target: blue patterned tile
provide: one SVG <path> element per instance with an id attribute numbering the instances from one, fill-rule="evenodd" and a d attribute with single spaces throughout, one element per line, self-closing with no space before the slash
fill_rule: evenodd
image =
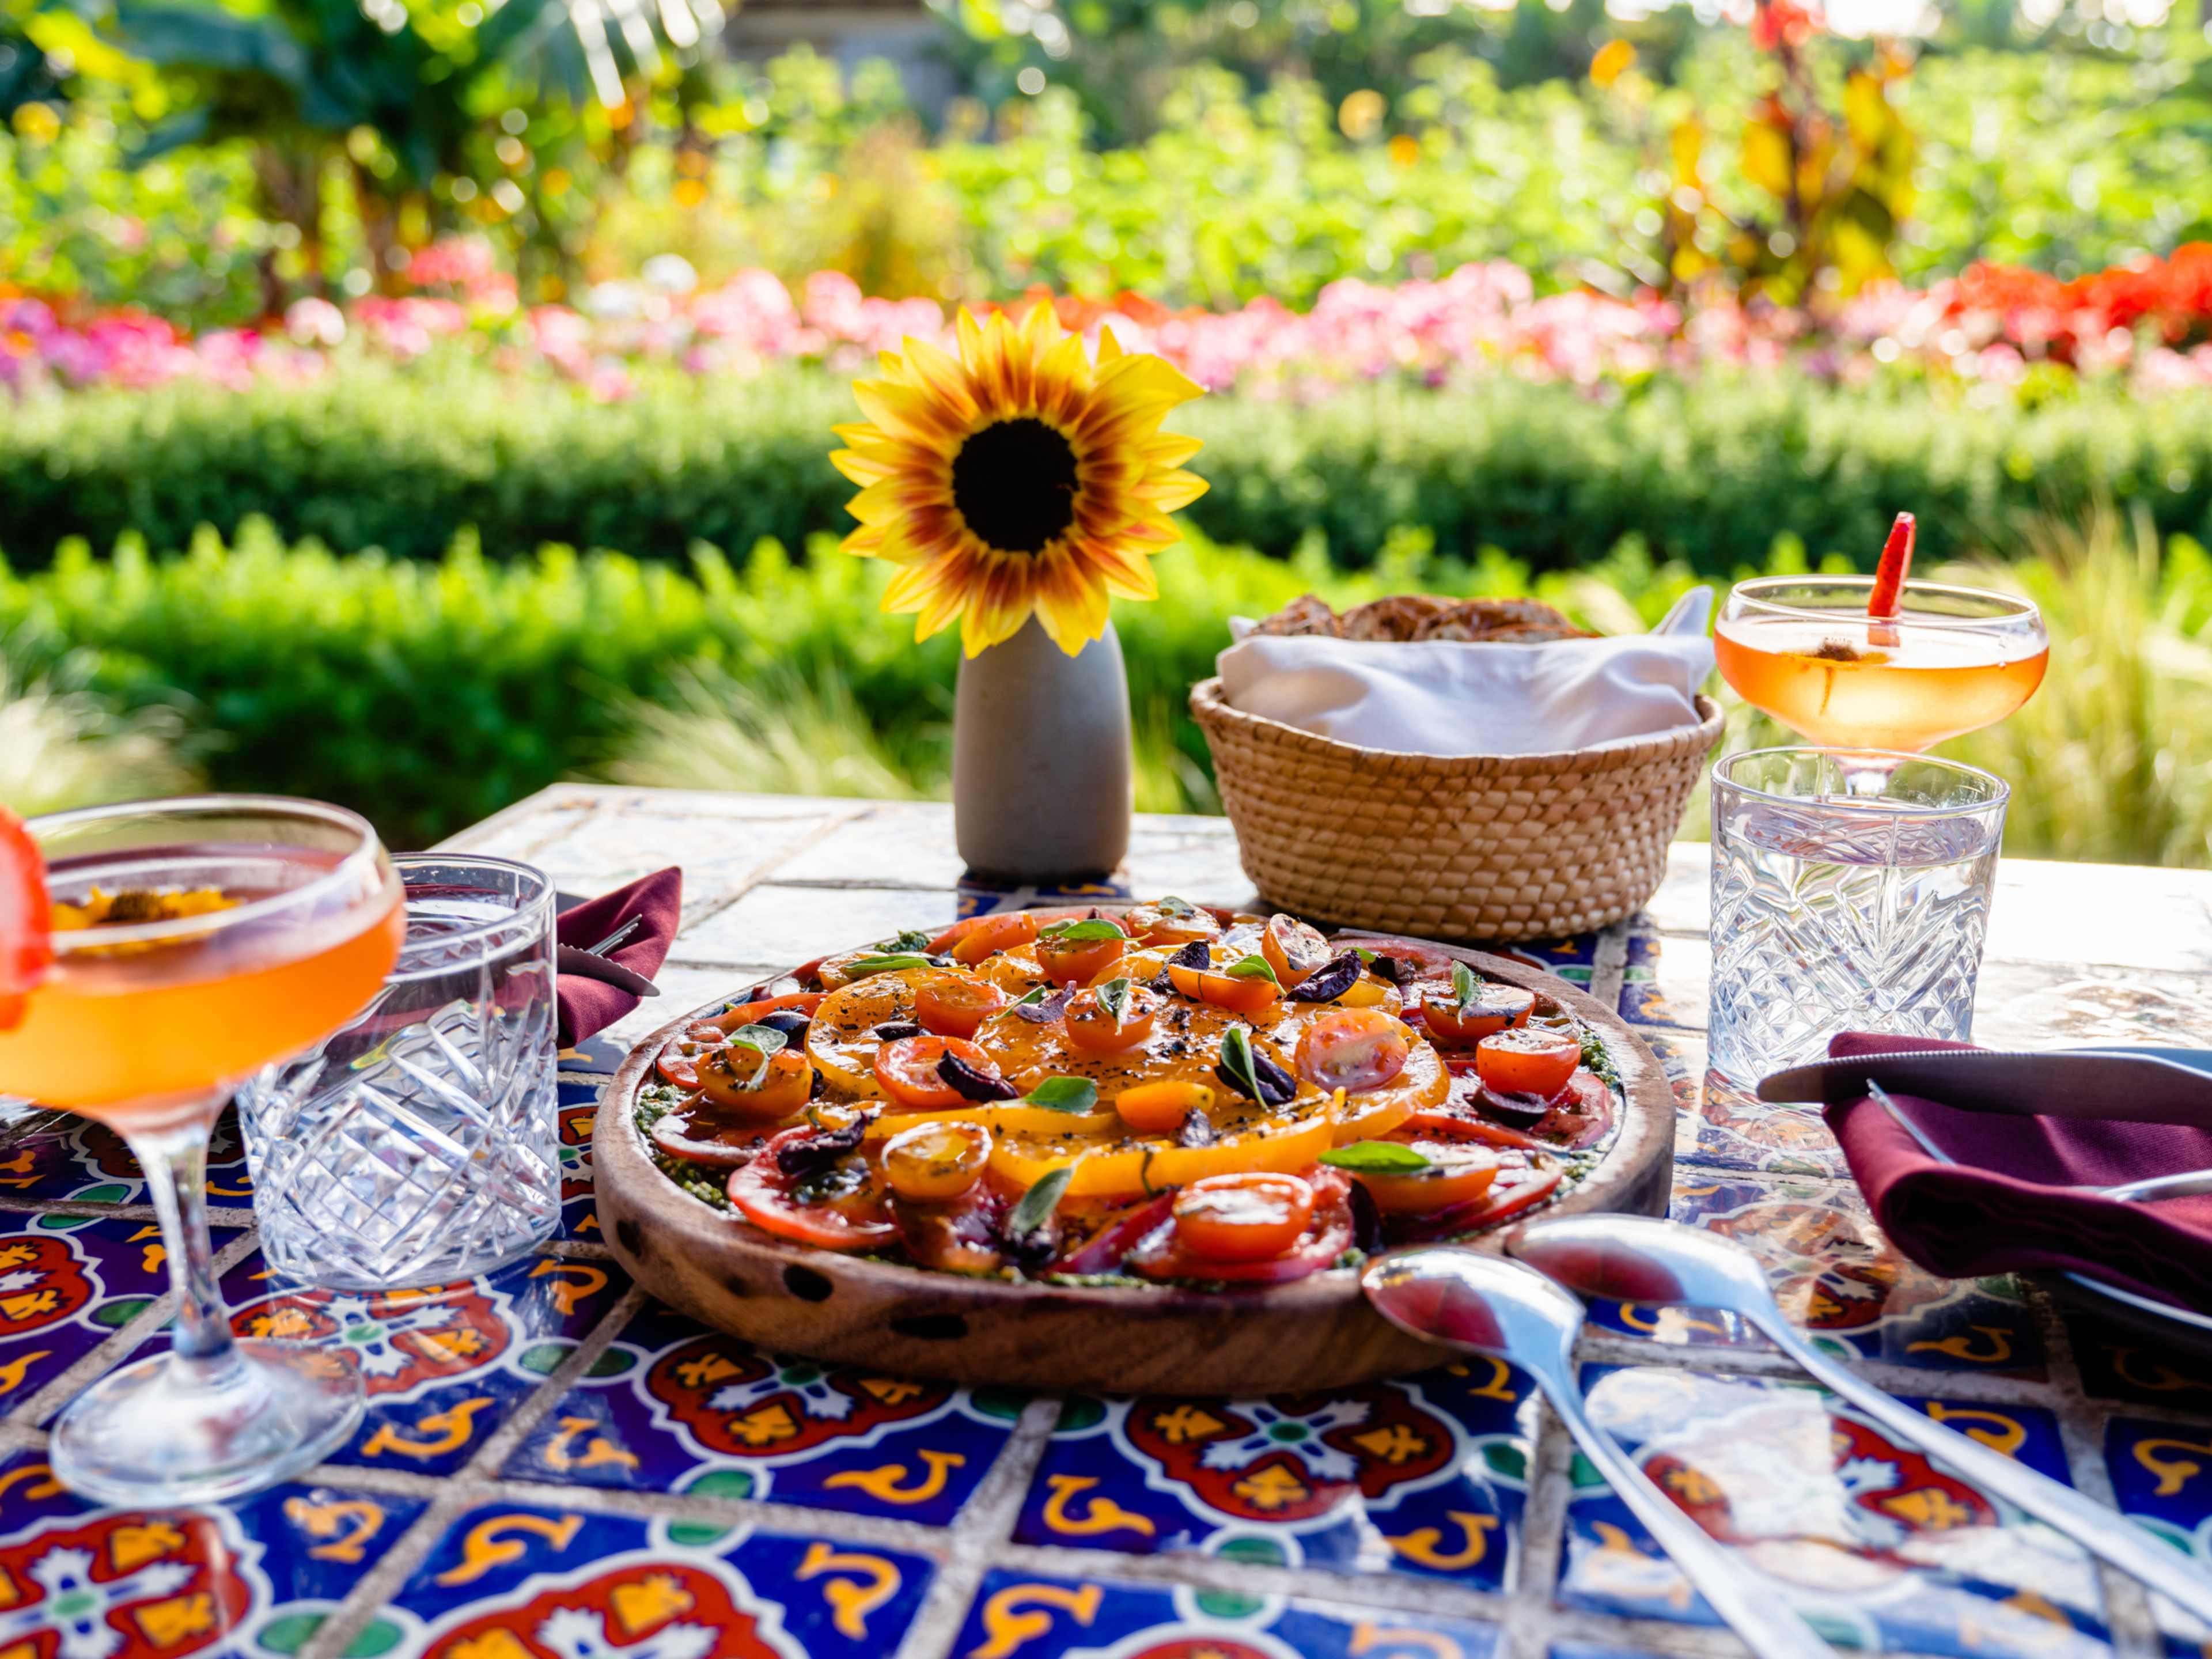
<path id="1" fill-rule="evenodd" d="M 611 1076 L 627 1056 L 629 1047 L 603 1034 L 593 1036 L 574 1047 L 558 1051 L 557 1064 L 560 1073 Z"/>
<path id="2" fill-rule="evenodd" d="M 581 1079 L 563 1076 L 556 1084 L 557 1152 L 562 1166 L 562 1212 L 558 1237 L 601 1243 L 592 1187 L 592 1144 L 598 1105 L 605 1079 Z"/>
<path id="3" fill-rule="evenodd" d="M 51 1202 L 139 1203 L 147 1200 L 143 1173 L 122 1139 L 105 1125 L 82 1117 L 62 1116 L 10 1141 L 0 1152 L 0 1196 Z M 234 1111 L 225 1109 L 211 1132 L 207 1172 L 209 1202 L 219 1209 L 237 1210 L 251 1207 L 252 1185 Z"/>
<path id="4" fill-rule="evenodd" d="M 0 1638 L 9 1653 L 106 1659 L 181 1659 L 200 1653 L 245 1656 L 292 1655 L 427 1507 L 418 1499 L 326 1486 L 288 1484 L 227 1505 L 152 1511 L 94 1509 L 60 1488 L 40 1453 L 25 1450 L 0 1463 Z"/>
<path id="5" fill-rule="evenodd" d="M 1669 1213 L 1673 1219 L 1706 1229 L 1751 1249 L 1766 1268 L 1784 1314 L 1832 1353 L 1934 1370 L 1978 1370 L 2035 1378 L 2045 1375 L 2040 1337 L 2018 1285 L 2013 1279 L 1948 1280 L 1924 1272 L 1893 1250 L 1855 1191 L 1803 1182 L 1706 1179 L 1690 1170 L 1678 1173 Z M 1664 1343 L 1692 1346 L 1766 1346 L 1765 1341 L 1735 1316 L 1709 1310 L 1600 1303 L 1592 1306 L 1591 1317 L 1603 1327 Z"/>
<path id="6" fill-rule="evenodd" d="M 2122 1416 L 2108 1422 L 2103 1453 L 2118 1508 L 2212 1571 L 2212 1428 L 2195 1428 L 2170 1422 Z M 2159 1595 L 2151 1597 L 2155 1619 L 2174 1659 L 2199 1659 L 2212 1650 L 2212 1629 Z"/>
<path id="7" fill-rule="evenodd" d="M 628 1287 L 627 1276 L 611 1261 L 567 1256 L 550 1249 L 492 1274 L 447 1285 L 373 1293 L 303 1288 L 276 1279 L 256 1252 L 225 1276 L 222 1287 L 235 1331 L 242 1336 L 343 1346 L 362 1367 L 369 1404 L 362 1428 L 330 1462 L 436 1475 L 455 1472 L 593 1328 Z M 147 1341 L 131 1358 L 167 1348 L 166 1330 Z"/>
<path id="8" fill-rule="evenodd" d="M 1562 939 L 1488 946 L 1494 953 L 1532 965 L 1568 981 L 1578 989 L 1588 992 L 1594 978 L 1596 948 L 1600 934 L 1586 933 Z"/>
<path id="9" fill-rule="evenodd" d="M 1499 1646 L 1497 1627 L 1471 1621 L 1374 1609 L 1305 1599 L 1138 1585 L 1092 1578 L 1077 1580 L 994 1569 L 985 1575 L 952 1651 L 969 1659 L 1489 1659 Z"/>
<path id="10" fill-rule="evenodd" d="M 1023 1397 L 884 1376 L 863 1369 L 764 1356 L 739 1339 L 714 1332 L 657 1304 L 647 1304 L 580 1382 L 541 1419 L 501 1471 L 511 1478 L 621 1489 L 743 1496 L 817 1508 L 948 1525 L 1002 1450 L 1022 1407 Z"/>
<path id="11" fill-rule="evenodd" d="M 2094 1570 L 2082 1552 L 1806 1386 L 1671 1370 L 1589 1367 L 1584 1376 L 1594 1417 L 1616 1434 L 1651 1476 L 1748 1569 L 1838 1642 L 1863 1649 L 1960 1656 L 2097 1659 L 2109 1652 Z M 1577 1468 L 1559 1596 L 1568 1606 L 1681 1622 L 1714 1624 L 1714 1615 L 1620 1502 L 1585 1466 Z M 2063 1481 L 2068 1475 L 2056 1420 L 2045 1410 L 1908 1398 L 1908 1403 Z"/>
<path id="12" fill-rule="evenodd" d="M 2063 1316 L 2084 1392 L 2094 1398 L 2155 1407 L 2212 1419 L 2212 1362 L 2145 1330 L 2132 1328 L 2069 1306 Z"/>
<path id="13" fill-rule="evenodd" d="M 933 1577 L 933 1564 L 917 1555 L 735 1526 L 665 1521 L 494 1502 L 467 1511 L 450 1526 L 382 1617 L 398 1628 L 390 1650 L 412 1659 L 570 1659 L 629 1651 L 673 1659 L 876 1659 L 896 1650 Z"/>
<path id="14" fill-rule="evenodd" d="M 1525 1377 L 1493 1361 L 1479 1359 L 1403 1380 L 1308 1395 L 1239 1401 L 1158 1398 L 1104 1401 L 1080 1397 L 1068 1401 L 1030 1488 L 1014 1535 L 1027 1543 L 1149 1553 L 1170 1552 L 1230 1553 L 1282 1565 L 1439 1577 L 1486 1590 L 1503 1587 L 1516 1549 L 1533 1407 Z"/>
<path id="15" fill-rule="evenodd" d="M 136 1219 L 0 1214 L 0 1409 L 26 1399 L 135 1317 L 167 1287 L 167 1256 L 158 1224 Z"/>

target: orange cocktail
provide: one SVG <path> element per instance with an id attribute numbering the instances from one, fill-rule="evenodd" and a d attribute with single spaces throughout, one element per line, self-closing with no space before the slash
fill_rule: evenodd
<path id="1" fill-rule="evenodd" d="M 1728 683 L 1748 702 L 1818 745 L 1915 752 L 2006 719 L 2027 701 L 2043 679 L 2050 657 L 2047 636 L 2033 605 L 2001 594 L 1923 583 L 1905 584 L 1902 608 L 1893 618 L 1872 619 L 1866 614 L 1870 578 L 1771 578 L 1741 584 L 1730 593 L 1714 635 L 1717 665 Z"/>
<path id="2" fill-rule="evenodd" d="M 227 889 L 220 894 L 233 908 L 201 913 L 226 924 L 205 936 L 161 943 L 94 942 L 61 951 L 53 971 L 26 997 L 22 1016 L 13 1030 L 0 1030 L 0 1081 L 9 1091 L 100 1118 L 125 1131 L 206 1110 L 209 1090 L 234 1085 L 267 1064 L 308 1048 L 354 1017 L 371 1000 L 395 959 L 405 925 L 398 892 L 375 892 L 311 920 L 283 915 L 235 922 L 228 917 L 327 876 L 332 861 L 303 852 L 273 855 L 295 878 L 276 891 Z M 202 873 L 221 864 L 222 848 L 179 848 L 179 863 Z M 93 933 L 161 931 L 156 924 L 88 929 Z M 71 872 L 57 869 L 48 879 L 61 889 Z"/>
<path id="3" fill-rule="evenodd" d="M 313 1465 L 344 1442 L 362 1415 L 362 1383 L 349 1358 L 294 1345 L 234 1340 L 216 1282 L 205 1207 L 204 1158 L 213 1120 L 240 1081 L 328 1038 L 369 1004 L 395 960 L 405 930 L 402 888 L 371 826 L 343 809 L 280 798 L 210 796 L 88 809 L 23 822 L 0 810 L 0 1092 L 82 1111 L 112 1125 L 135 1153 L 161 1225 L 179 1301 L 169 1352 L 123 1366 L 81 1394 L 56 1422 L 48 1450 L 54 1474 L 87 1498 L 141 1508 L 216 1500 L 257 1489 Z"/>

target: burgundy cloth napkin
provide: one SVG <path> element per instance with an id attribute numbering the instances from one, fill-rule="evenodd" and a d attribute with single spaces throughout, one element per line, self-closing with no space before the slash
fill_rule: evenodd
<path id="1" fill-rule="evenodd" d="M 2155 1175 L 2212 1168 L 2212 1128 L 1971 1112 L 1911 1096 L 1892 1096 L 1899 1111 L 1959 1164 L 1949 1167 L 1929 1157 L 1877 1102 L 1863 1097 L 1826 1109 L 1826 1119 L 1883 1231 L 1915 1263 L 1946 1277 L 1971 1277 L 2018 1270 L 2074 1271 L 2197 1311 L 2212 1311 L 2212 1195 L 2126 1204 L 2065 1188 L 2078 1184 L 2107 1186 Z M 1830 1054 L 1840 1058 L 1908 1048 L 1954 1048 L 1972 1046 L 1849 1031 L 1832 1040 Z"/>
<path id="2" fill-rule="evenodd" d="M 581 951 L 600 942 L 635 916 L 642 920 L 639 930 L 607 954 L 607 959 L 649 980 L 659 971 L 675 939 L 683 901 L 681 869 L 672 866 L 560 913 L 556 920 L 556 943 Z M 642 1000 L 630 990 L 574 972 L 557 974 L 558 1039 L 563 1048 L 580 1043 L 631 1011 Z"/>

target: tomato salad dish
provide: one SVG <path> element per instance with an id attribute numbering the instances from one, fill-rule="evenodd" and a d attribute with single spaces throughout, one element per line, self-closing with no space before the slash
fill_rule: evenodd
<path id="1" fill-rule="evenodd" d="M 690 1195 L 777 1239 L 955 1273 L 1060 1283 L 1261 1285 L 1296 1280 L 1395 1244 L 1478 1233 L 1550 1200 L 1592 1169 L 1620 1116 L 1620 1082 L 1600 1037 L 1550 996 L 1484 977 L 1448 952 L 1395 940 L 1337 945 L 1291 916 L 1255 917 L 1165 898 L 1114 911 L 996 914 L 818 959 L 683 1029 L 660 1048 L 635 1109 L 658 1169 Z"/>

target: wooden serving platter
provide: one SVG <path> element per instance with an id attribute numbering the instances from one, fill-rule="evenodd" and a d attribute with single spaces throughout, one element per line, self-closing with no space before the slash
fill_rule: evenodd
<path id="1" fill-rule="evenodd" d="M 1419 1370 L 1438 1364 L 1438 1350 L 1395 1329 L 1368 1307 L 1354 1270 L 1330 1270 L 1282 1286 L 1218 1292 L 1130 1287 L 1078 1287 L 953 1275 L 813 1249 L 774 1238 L 698 1200 L 661 1175 L 635 1122 L 636 1098 L 664 1042 L 729 1000 L 723 997 L 662 1027 L 633 1050 L 609 1086 L 597 1115 L 592 1155 L 600 1233 L 636 1282 L 675 1309 L 771 1351 L 919 1376 L 1053 1391 L 1246 1395 L 1331 1389 Z M 1425 941 L 1403 940 L 1463 959 L 1483 975 L 1547 994 L 1602 1035 L 1624 1085 L 1623 1119 L 1594 1170 L 1535 1216 L 1606 1212 L 1664 1214 L 1670 1189 L 1675 1101 L 1657 1056 L 1615 1015 L 1561 980 L 1511 959 Z M 1469 1243 L 1494 1252 L 1515 1230 L 1510 1224 Z M 1392 936 L 1347 933 L 1338 938 L 1379 944 Z"/>

